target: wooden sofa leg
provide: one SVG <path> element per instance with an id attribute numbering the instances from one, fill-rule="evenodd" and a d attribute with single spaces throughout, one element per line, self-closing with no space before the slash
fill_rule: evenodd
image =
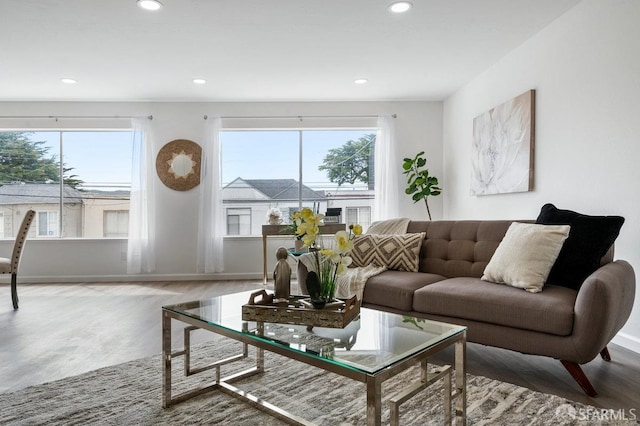
<path id="1" fill-rule="evenodd" d="M 17 291 L 17 278 L 16 274 L 12 274 L 11 277 L 11 293 L 13 306 L 14 310 L 18 310 L 18 300 L 19 302 Z"/>
<path id="2" fill-rule="evenodd" d="M 611 361 L 611 357 L 607 347 L 605 346 L 601 352 L 600 353 L 601 356 L 603 360 L 608 362 Z"/>
<path id="3" fill-rule="evenodd" d="M 581 387 L 588 396 L 592 397 L 596 397 L 597 393 L 583 371 L 579 364 L 569 361 L 561 360 L 561 362 L 574 379 Z"/>

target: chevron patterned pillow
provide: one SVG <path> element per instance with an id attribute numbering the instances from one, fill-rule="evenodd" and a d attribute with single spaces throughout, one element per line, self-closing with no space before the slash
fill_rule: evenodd
<path id="1" fill-rule="evenodd" d="M 356 236 L 353 241 L 354 247 L 350 255 L 353 260 L 352 266 L 363 267 L 372 264 L 378 266 L 384 266 L 390 269 L 413 272 L 418 272 L 420 250 L 426 233 L 420 233 L 397 234 L 391 235 L 379 235 L 373 234 Z"/>

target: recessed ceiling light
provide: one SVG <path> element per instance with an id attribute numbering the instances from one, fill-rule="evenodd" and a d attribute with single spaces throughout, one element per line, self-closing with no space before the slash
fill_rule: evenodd
<path id="1" fill-rule="evenodd" d="M 137 3 L 140 8 L 147 10 L 155 11 L 161 9 L 163 5 L 160 1 L 156 0 L 137 0 Z"/>
<path id="2" fill-rule="evenodd" d="M 62 83 L 69 84 L 73 84 L 77 83 L 77 80 L 70 78 L 63 78 L 60 80 Z"/>
<path id="3" fill-rule="evenodd" d="M 194 84 L 205 84 L 206 82 L 206 80 L 201 78 L 196 78 L 192 80 Z"/>
<path id="4" fill-rule="evenodd" d="M 407 11 L 413 7 L 412 3 L 408 1 L 400 1 L 393 3 L 389 6 L 389 10 L 394 13 L 402 13 Z"/>
<path id="5" fill-rule="evenodd" d="M 368 83 L 368 79 L 363 78 L 359 78 L 359 79 L 354 80 L 354 83 L 360 85 Z"/>

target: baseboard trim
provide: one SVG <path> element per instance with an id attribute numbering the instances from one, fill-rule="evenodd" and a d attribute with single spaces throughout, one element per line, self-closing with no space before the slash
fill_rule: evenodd
<path id="1" fill-rule="evenodd" d="M 46 283 L 67 283 L 90 282 L 133 282 L 156 281 L 203 281 L 210 280 L 214 281 L 219 280 L 260 280 L 263 276 L 258 273 L 214 273 L 212 274 L 147 274 L 125 275 L 83 275 L 61 276 L 49 276 L 45 277 L 39 276 L 31 276 L 19 277 L 19 285 L 33 283 L 33 284 Z"/>
<path id="2" fill-rule="evenodd" d="M 640 354 L 640 339 L 636 337 L 629 334 L 620 332 L 612 339 L 612 343 L 616 344 L 632 351 Z"/>

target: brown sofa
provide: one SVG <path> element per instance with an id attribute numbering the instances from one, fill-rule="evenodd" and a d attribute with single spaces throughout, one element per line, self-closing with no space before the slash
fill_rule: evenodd
<path id="1" fill-rule="evenodd" d="M 635 295 L 635 274 L 629 263 L 622 260 L 613 261 L 613 245 L 602 259 L 600 267 L 585 280 L 579 290 L 545 284 L 541 293 L 530 293 L 522 289 L 480 280 L 486 266 L 513 221 L 411 221 L 408 226 L 408 233 L 426 232 L 419 255 L 419 272 L 388 270 L 369 279 L 366 284 L 362 302 L 364 307 L 468 326 L 468 341 L 530 354 L 546 356 L 560 360 L 565 367 L 588 395 L 595 396 L 596 392 L 579 365 L 593 360 L 599 353 L 605 361 L 611 360 L 606 346 L 629 318 Z M 306 294 L 306 268 L 299 262 L 298 279 L 302 291 Z"/>

